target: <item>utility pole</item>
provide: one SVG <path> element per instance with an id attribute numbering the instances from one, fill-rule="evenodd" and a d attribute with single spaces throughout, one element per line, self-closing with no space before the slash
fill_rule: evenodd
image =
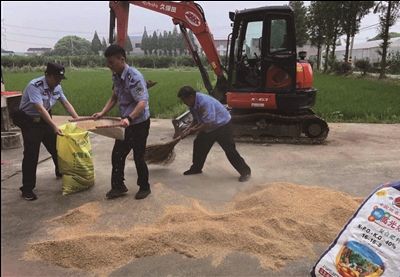
<path id="1" fill-rule="evenodd" d="M 348 62 L 351 62 L 351 64 L 353 60 L 352 57 L 352 53 L 354 42 L 354 34 L 351 38 L 351 44 L 350 51 L 349 55 Z"/>
<path id="2" fill-rule="evenodd" d="M 74 55 L 74 48 L 72 40 L 72 36 L 70 39 L 71 46 L 72 56 Z M 69 60 L 69 66 L 72 67 L 72 62 L 70 57 Z"/>
<path id="3" fill-rule="evenodd" d="M 6 33 L 6 29 L 4 23 L 4 22 L 5 21 L 3 17 L 1 20 L 1 27 L 2 45 L 4 45 L 4 49 L 8 50 L 6 49 L 8 48 L 7 46 Z"/>

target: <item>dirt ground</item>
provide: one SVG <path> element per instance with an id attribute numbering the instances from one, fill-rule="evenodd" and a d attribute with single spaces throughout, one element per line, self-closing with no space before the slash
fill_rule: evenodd
<path id="1" fill-rule="evenodd" d="M 80 269 L 72 265 L 29 258 L 27 252 L 32 244 L 88 234 L 93 232 L 123 236 L 132 228 L 150 227 L 159 220 L 167 208 L 176 205 L 188 205 L 193 201 L 198 201 L 205 210 L 220 211 L 240 193 L 246 193 L 260 187 L 268 187 L 276 181 L 323 188 L 343 192 L 353 197 L 365 197 L 379 184 L 400 179 L 400 124 L 329 124 L 330 132 L 325 145 L 237 144 L 237 148 L 252 169 L 252 178 L 246 183 L 237 182 L 238 175 L 227 160 L 218 144 L 211 149 L 202 175 L 186 176 L 181 175 L 191 164 L 193 136 L 181 141 L 176 147 L 176 159 L 169 166 L 149 165 L 152 194 L 144 200 L 138 201 L 133 198 L 137 190 L 135 167 L 132 160 L 127 160 L 125 174 L 126 184 L 129 190 L 126 196 L 112 201 L 104 199 L 110 185 L 112 139 L 98 135 L 91 135 L 95 173 L 95 186 L 90 190 L 67 196 L 61 194 L 62 180 L 55 180 L 53 164 L 45 149 L 41 150 L 40 163 L 38 167 L 36 192 L 39 199 L 30 203 L 22 199 L 19 192 L 22 177 L 20 172 L 22 149 L 2 150 L 1 219 L 1 254 L 2 276 L 94 276 L 99 275 L 122 276 L 306 276 L 318 257 L 330 243 L 322 242 L 313 244 L 314 254 L 285 262 L 276 269 L 263 267 L 257 257 L 238 250 L 227 254 L 215 253 L 198 258 L 188 256 L 177 251 L 170 253 L 150 253 L 139 258 L 129 257 L 131 252 L 124 252 L 124 257 L 111 252 L 107 258 L 116 261 L 117 267 L 109 268 L 102 273 L 95 270 Z M 149 143 L 169 141 L 174 128 L 169 120 L 153 119 L 149 139 Z M 71 229 L 59 224 L 61 218 L 69 224 L 83 227 Z M 219 254 L 222 258 L 216 264 L 213 257 Z M 105 247 L 110 247 L 109 241 L 103 242 Z M 78 217 L 71 221 L 70 214 Z M 58 121 L 63 122 L 66 118 L 60 117 Z"/>

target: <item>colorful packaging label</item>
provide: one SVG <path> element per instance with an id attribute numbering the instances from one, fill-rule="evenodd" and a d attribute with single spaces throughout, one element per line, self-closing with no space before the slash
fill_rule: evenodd
<path id="1" fill-rule="evenodd" d="M 400 180 L 396 182 L 382 185 L 377 188 L 364 202 L 345 226 L 334 241 L 321 257 L 311 271 L 311 276 L 326 277 L 400 277 Z"/>

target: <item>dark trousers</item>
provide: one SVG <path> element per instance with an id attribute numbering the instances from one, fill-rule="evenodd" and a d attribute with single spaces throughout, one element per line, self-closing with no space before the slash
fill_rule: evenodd
<path id="1" fill-rule="evenodd" d="M 233 137 L 232 127 L 230 122 L 225 125 L 218 128 L 217 129 L 207 133 L 205 132 L 200 132 L 194 141 L 193 156 L 193 164 L 191 168 L 197 171 L 202 169 L 206 160 L 208 154 L 211 148 L 215 142 L 218 142 L 224 151 L 229 161 L 236 170 L 242 175 L 251 173 L 251 169 L 240 155 L 236 149 L 235 143 Z"/>
<path id="2" fill-rule="evenodd" d="M 150 188 L 150 185 L 148 181 L 149 177 L 148 168 L 144 158 L 147 139 L 149 133 L 150 123 L 150 119 L 149 119 L 141 123 L 129 126 L 125 130 L 125 140 L 116 140 L 114 146 L 112 153 L 112 169 L 111 182 L 112 188 L 119 189 L 124 183 L 124 178 L 125 160 L 130 151 L 133 150 L 134 160 L 137 172 L 137 184 L 142 189 L 146 190 Z"/>
<path id="3" fill-rule="evenodd" d="M 41 142 L 43 143 L 47 150 L 51 154 L 56 170 L 56 175 L 59 171 L 58 166 L 56 144 L 56 135 L 53 130 L 51 126 L 46 123 L 43 122 L 27 124 L 21 128 L 24 144 L 24 153 L 22 164 L 22 182 L 23 186 L 19 189 L 26 192 L 32 191 L 36 184 L 36 174 Z"/>

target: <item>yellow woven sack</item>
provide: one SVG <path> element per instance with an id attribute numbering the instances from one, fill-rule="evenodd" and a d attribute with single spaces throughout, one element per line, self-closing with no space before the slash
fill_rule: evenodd
<path id="1" fill-rule="evenodd" d="M 63 183 L 62 192 L 63 190 L 63 195 L 66 195 L 88 189 L 89 188 L 94 185 L 94 168 L 92 158 L 92 150 L 89 136 L 89 132 L 76 126 L 76 123 L 69 123 L 59 126 L 65 136 L 57 136 L 57 146 L 58 162 L 60 171 L 63 175 L 62 179 Z"/>

